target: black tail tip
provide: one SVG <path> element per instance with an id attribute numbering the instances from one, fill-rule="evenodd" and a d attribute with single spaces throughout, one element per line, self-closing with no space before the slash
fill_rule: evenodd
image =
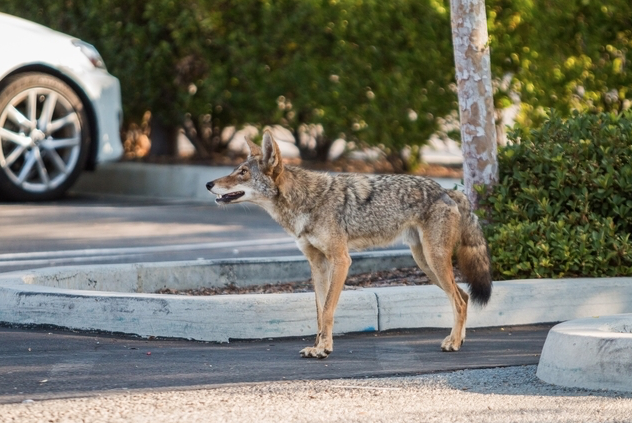
<path id="1" fill-rule="evenodd" d="M 470 298 L 473 303 L 483 306 L 487 304 L 491 296 L 492 290 L 492 282 L 490 278 L 489 280 L 482 283 L 470 285 Z"/>

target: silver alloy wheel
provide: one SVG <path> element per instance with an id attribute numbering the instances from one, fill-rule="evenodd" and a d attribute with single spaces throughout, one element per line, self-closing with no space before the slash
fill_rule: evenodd
<path id="1" fill-rule="evenodd" d="M 52 89 L 41 87 L 35 87 L 24 90 L 13 97 L 1 112 L 0 119 L 0 166 L 11 181 L 25 191 L 35 193 L 41 193 L 55 189 L 65 182 L 77 166 L 82 144 L 82 130 L 79 115 L 69 100 Z"/>

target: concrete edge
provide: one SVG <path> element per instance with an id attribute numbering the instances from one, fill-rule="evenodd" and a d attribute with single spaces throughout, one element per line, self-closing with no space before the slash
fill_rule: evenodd
<path id="1" fill-rule="evenodd" d="M 545 382 L 568 387 L 591 389 L 605 389 L 632 392 L 632 361 L 630 357 L 632 349 L 632 314 L 616 314 L 618 315 L 601 316 L 597 315 L 588 318 L 572 320 L 556 325 L 550 330 L 544 345 L 536 375 Z"/>
<path id="2" fill-rule="evenodd" d="M 304 256 L 288 256 L 269 258 L 216 259 L 167 262 L 115 264 L 74 266 L 64 266 L 5 273 L 4 277 L 16 277 L 28 284 L 41 285 L 56 288 L 124 293 L 154 293 L 164 288 L 181 290 L 205 287 L 221 287 L 232 285 L 243 287 L 247 286 L 302 281 L 308 280 L 311 276 L 309 265 Z M 409 250 L 398 250 L 352 253 L 352 264 L 349 270 L 349 275 L 416 266 Z"/>
<path id="3" fill-rule="evenodd" d="M 14 324 L 54 325 L 73 329 L 128 333 L 143 336 L 159 336 L 221 342 L 237 339 L 314 335 L 316 331 L 316 319 L 313 293 L 234 295 L 205 297 L 78 290 L 32 284 L 35 271 L 0 274 L 0 322 Z M 470 307 L 467 327 L 482 327 L 557 322 L 589 316 L 617 313 L 632 313 L 632 278 L 610 278 L 600 279 L 582 278 L 553 280 L 522 280 L 495 282 L 492 296 L 486 308 Z M 449 328 L 452 324 L 452 310 L 444 293 L 436 286 L 414 286 L 347 290 L 343 292 L 336 314 L 335 331 L 339 333 L 425 327 Z M 76 272 L 83 266 L 62 269 Z"/>

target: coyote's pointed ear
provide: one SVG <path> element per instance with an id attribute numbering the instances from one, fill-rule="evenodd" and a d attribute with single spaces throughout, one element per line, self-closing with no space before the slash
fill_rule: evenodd
<path id="1" fill-rule="evenodd" d="M 277 144 L 274 140 L 270 132 L 267 129 L 264 133 L 262 143 L 263 156 L 261 161 L 262 163 L 262 167 L 265 173 L 271 176 L 275 179 L 283 172 L 283 165 L 280 150 Z"/>
<path id="2" fill-rule="evenodd" d="M 249 157 L 253 157 L 262 156 L 262 151 L 260 147 L 256 144 L 249 139 L 251 138 L 246 137 L 246 141 L 250 151 Z"/>

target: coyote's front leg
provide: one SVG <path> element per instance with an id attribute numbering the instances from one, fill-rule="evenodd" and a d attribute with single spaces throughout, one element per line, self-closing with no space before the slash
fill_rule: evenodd
<path id="1" fill-rule="evenodd" d="M 314 347 L 309 347 L 305 348 L 300 351 L 301 356 L 306 357 L 319 357 L 316 353 L 316 347 L 319 345 L 322 328 L 322 312 L 327 293 L 329 289 L 328 267 L 328 263 L 324 254 L 307 242 L 299 242 L 299 246 L 302 251 L 308 260 L 311 269 L 312 281 L 315 293 L 317 316 L 317 332 Z"/>
<path id="2" fill-rule="evenodd" d="M 333 322 L 335 310 L 347 275 L 351 260 L 346 249 L 338 250 L 338 254 L 332 255 L 328 257 L 311 245 L 306 248 L 302 248 L 310 263 L 316 298 L 318 329 L 315 345 L 304 349 L 300 351 L 301 356 L 305 357 L 326 358 L 333 350 Z"/>

